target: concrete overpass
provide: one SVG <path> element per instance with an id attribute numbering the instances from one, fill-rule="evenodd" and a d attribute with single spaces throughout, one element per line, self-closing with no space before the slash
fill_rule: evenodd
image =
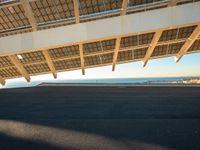
<path id="1" fill-rule="evenodd" d="M 158 58 L 175 56 L 178 62 L 185 54 L 192 53 L 200 53 L 200 1 L 175 0 L 169 1 L 164 0 L 150 1 L 145 2 L 141 0 L 136 1 L 132 0 L 107 0 L 93 1 L 86 0 L 82 1 L 74 0 L 63 0 L 53 1 L 47 0 L 43 1 L 37 0 L 27 0 L 5 1 L 0 3 L 0 66 L 0 83 L 4 85 L 6 79 L 23 77 L 30 83 L 31 76 L 41 74 L 52 73 L 55 79 L 57 76 L 57 72 L 81 69 L 84 76 L 86 68 L 111 65 L 114 72 L 116 64 L 139 61 L 143 61 L 145 67 L 149 60 Z"/>

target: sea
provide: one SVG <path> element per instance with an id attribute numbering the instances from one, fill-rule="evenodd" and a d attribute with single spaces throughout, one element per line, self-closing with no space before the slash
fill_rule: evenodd
<path id="1" fill-rule="evenodd" d="M 117 83 L 122 84 L 126 84 L 141 83 L 139 84 L 146 83 L 151 83 L 149 82 L 155 83 L 153 82 L 160 83 L 158 82 L 164 83 L 183 80 L 195 78 L 200 78 L 200 76 L 197 76 L 193 77 L 160 77 L 144 78 L 114 78 L 98 79 L 86 79 L 82 80 L 84 79 L 76 80 L 78 79 L 74 80 L 63 80 L 55 83 L 85 83 L 102 84 L 110 84 L 108 83 L 113 84 Z"/>
<path id="2" fill-rule="evenodd" d="M 37 81 L 33 81 L 29 83 L 25 82 L 7 82 L 5 86 L 1 86 L 0 84 L 0 88 L 17 88 L 26 87 L 41 86 L 43 85 L 48 86 L 53 85 L 78 84 L 116 84 L 127 84 L 125 85 L 131 84 L 129 85 L 134 84 L 159 83 L 171 83 L 171 82 L 183 80 L 195 78 L 200 78 L 200 76 L 194 76 L 192 77 L 161 77 L 143 78 L 116 78 L 98 79 L 79 79 L 61 80 L 51 80 Z"/>

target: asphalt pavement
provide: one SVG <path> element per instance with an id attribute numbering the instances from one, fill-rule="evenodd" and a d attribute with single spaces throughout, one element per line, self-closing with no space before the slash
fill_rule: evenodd
<path id="1" fill-rule="evenodd" d="M 90 87 L 84 86 L 78 87 L 66 87 L 68 86 L 56 87 L 39 87 L 12 89 L 0 89 L 0 150 L 76 150 L 200 150 L 200 88 L 196 87 L 105 87 Z"/>

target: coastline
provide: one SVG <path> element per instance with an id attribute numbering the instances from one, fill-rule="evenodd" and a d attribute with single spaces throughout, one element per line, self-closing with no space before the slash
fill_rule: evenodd
<path id="1" fill-rule="evenodd" d="M 174 80 L 164 80 L 166 79 L 160 80 L 151 80 L 151 79 L 146 81 L 140 82 L 135 81 L 135 83 L 133 82 L 127 83 L 129 82 L 125 82 L 126 80 L 125 78 L 124 80 L 124 84 L 123 82 L 119 82 L 120 79 L 113 79 L 116 80 L 116 83 L 112 82 L 104 82 L 106 81 L 99 79 L 101 80 L 96 80 L 96 82 L 86 83 L 78 83 L 74 82 L 70 83 L 56 83 L 44 82 L 37 85 L 35 86 L 98 86 L 121 87 L 126 87 L 143 86 L 162 86 L 171 87 L 169 86 L 178 87 L 200 87 L 200 77 L 185 77 Z M 112 78 L 111 80 L 113 80 Z M 122 78 L 121 80 L 123 80 Z"/>
<path id="2" fill-rule="evenodd" d="M 42 82 L 40 81 L 33 81 L 32 83 L 28 84 L 24 82 L 18 82 L 10 84 L 9 82 L 5 85 L 7 86 L 1 86 L 0 89 L 22 88 L 34 87 L 41 86 L 110 86 L 125 87 L 144 86 L 142 87 L 153 86 L 162 86 L 171 87 L 169 86 L 176 87 L 200 87 L 200 76 L 195 76 L 191 77 L 163 77 L 139 78 L 118 78 L 92 79 L 83 80 L 81 79 L 61 80 L 47 80 Z"/>
<path id="3" fill-rule="evenodd" d="M 158 87 L 156 86 L 171 87 L 169 86 L 176 87 L 200 87 L 200 84 L 182 84 L 166 83 L 149 83 L 151 84 L 145 83 L 122 83 L 124 84 L 120 83 L 97 83 L 99 84 L 93 83 L 42 83 L 38 85 L 35 86 L 38 87 L 42 87 L 47 86 L 45 87 L 51 86 L 49 87 L 54 86 L 81 86 L 81 87 L 85 86 L 104 87 L 102 86 L 117 87 L 141 87 L 139 86 L 144 87 L 142 86 L 146 87 L 151 86 Z"/>

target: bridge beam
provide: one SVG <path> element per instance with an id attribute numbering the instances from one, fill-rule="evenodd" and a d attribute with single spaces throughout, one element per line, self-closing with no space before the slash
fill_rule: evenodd
<path id="1" fill-rule="evenodd" d="M 85 70 L 84 67 L 85 69 L 84 63 L 84 59 L 83 46 L 82 44 L 79 45 L 80 59 L 81 63 L 82 75 L 85 75 Z"/>
<path id="2" fill-rule="evenodd" d="M 9 57 L 11 61 L 16 67 L 21 74 L 27 81 L 27 82 L 31 82 L 29 81 L 31 80 L 29 75 L 23 66 L 15 55 L 10 55 Z"/>
<path id="3" fill-rule="evenodd" d="M 73 0 L 74 7 L 74 11 L 76 23 L 80 23 L 80 15 L 79 8 L 79 4 L 78 0 Z"/>
<path id="4" fill-rule="evenodd" d="M 123 0 L 122 5 L 121 11 L 121 15 L 126 15 L 127 10 L 128 6 L 128 4 L 129 0 Z"/>
<path id="5" fill-rule="evenodd" d="M 161 30 L 160 30 L 155 33 L 151 43 L 149 47 L 148 48 L 148 49 L 144 58 L 144 63 L 143 67 L 145 67 L 154 50 L 161 36 L 163 31 Z"/>
<path id="6" fill-rule="evenodd" d="M 178 0 L 170 0 L 169 5 L 171 7 L 176 6 L 176 4 L 180 1 Z"/>
<path id="7" fill-rule="evenodd" d="M 120 47 L 121 39 L 122 38 L 117 38 L 116 41 L 115 49 L 113 57 L 112 70 L 113 72 L 115 69 L 115 68 L 117 60 Z"/>
<path id="8" fill-rule="evenodd" d="M 48 65 L 52 73 L 54 78 L 56 79 L 57 77 L 57 73 L 52 60 L 51 61 L 51 57 L 49 55 L 48 50 L 44 50 L 42 51 Z"/>
<path id="9" fill-rule="evenodd" d="M 33 30 L 36 31 L 38 27 L 37 28 L 37 23 L 33 13 L 32 9 L 30 5 L 30 2 L 27 0 L 20 0 L 21 3 L 25 11 L 25 15 L 26 15 L 28 19 L 30 24 L 31 24 Z"/>
<path id="10" fill-rule="evenodd" d="M 0 76 L 0 84 L 5 85 L 6 81 Z"/>
<path id="11" fill-rule="evenodd" d="M 195 29 L 191 35 L 184 44 L 179 52 L 176 56 L 176 62 L 178 62 L 189 49 L 195 41 L 200 35 L 200 23 Z"/>

